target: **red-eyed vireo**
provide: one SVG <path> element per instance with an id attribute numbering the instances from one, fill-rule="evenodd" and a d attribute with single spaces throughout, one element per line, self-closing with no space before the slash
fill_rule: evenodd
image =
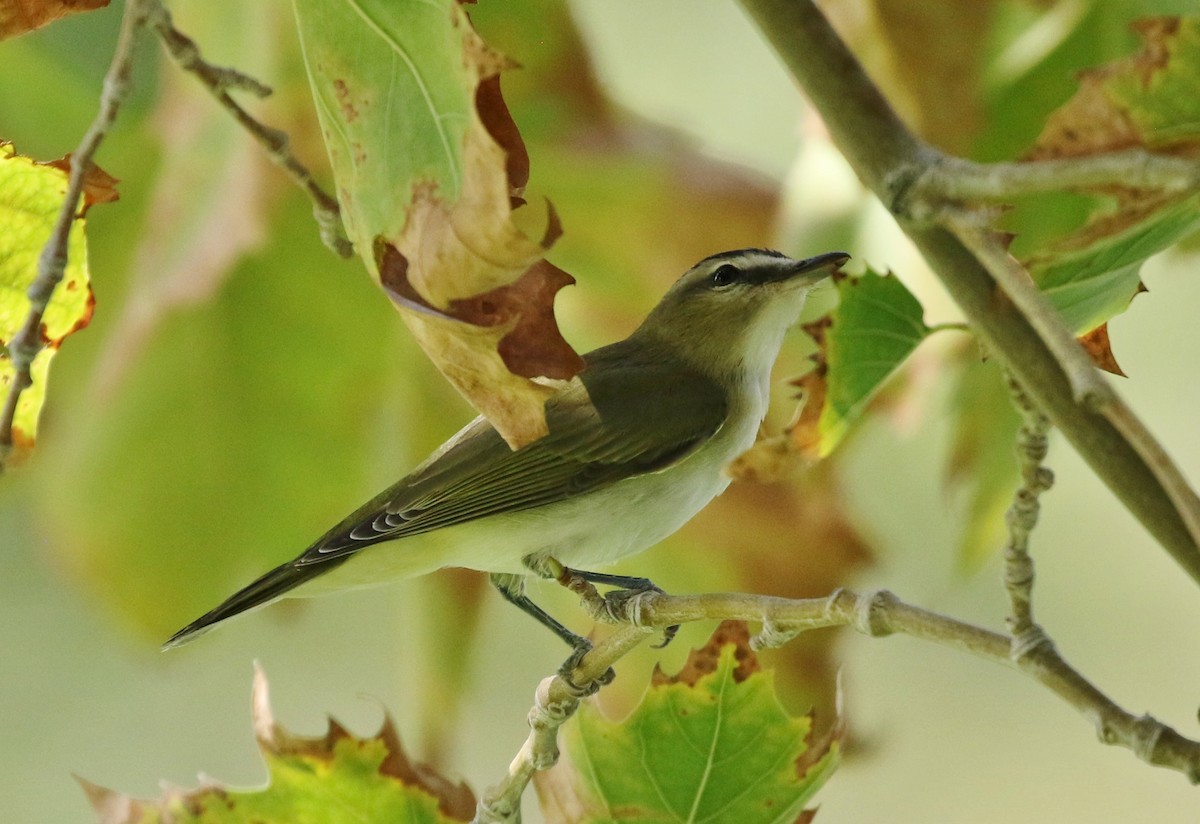
<path id="1" fill-rule="evenodd" d="M 796 322 L 810 288 L 850 257 L 837 251 L 799 261 L 770 250 L 747 249 L 712 255 L 685 272 L 629 338 L 586 354 L 584 369 L 545 404 L 548 435 L 513 452 L 487 421 L 477 417 L 409 474 L 350 515 L 293 560 L 276 567 L 171 637 L 166 647 L 183 644 L 223 620 L 281 598 L 370 585 L 428 573 L 449 566 L 486 571 L 502 594 L 580 650 L 588 645 L 532 603 L 523 592 L 526 574 L 561 577 L 564 566 L 584 580 L 637 588 L 653 586 L 647 581 L 584 571 L 644 550 L 676 531 L 730 483 L 724 466 L 752 445 L 767 408 L 771 370 L 786 330 Z"/>

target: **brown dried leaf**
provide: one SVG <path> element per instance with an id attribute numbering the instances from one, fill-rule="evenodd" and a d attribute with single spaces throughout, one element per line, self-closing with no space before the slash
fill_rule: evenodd
<path id="1" fill-rule="evenodd" d="M 1105 323 L 1086 334 L 1079 337 L 1079 341 L 1097 366 L 1101 369 L 1115 375 L 1127 377 L 1118 364 L 1112 351 L 1108 332 L 1107 323 Z"/>
<path id="2" fill-rule="evenodd" d="M 84 176 L 83 187 L 83 204 L 78 215 L 83 216 L 92 205 L 114 202 L 120 198 L 116 186 L 120 181 L 94 163 L 90 163 L 89 167 Z M 59 169 L 69 176 L 71 172 L 72 164 L 71 155 L 68 154 L 61 158 L 40 164 Z"/>
<path id="3" fill-rule="evenodd" d="M 44 26 L 60 18 L 74 13 L 83 12 L 105 7 L 109 4 L 109 0 L 0 0 L 0 39 L 16 36 Z"/>
<path id="4" fill-rule="evenodd" d="M 738 663 L 733 673 L 734 683 L 742 683 L 747 677 L 761 669 L 756 654 L 750 646 L 750 632 L 745 621 L 728 620 L 721 623 L 714 631 L 704 646 L 691 651 L 686 662 L 675 675 L 669 676 L 657 664 L 651 680 L 652 687 L 681 683 L 694 687 L 699 679 L 715 671 L 723 648 L 731 644 L 735 645 L 734 656 Z"/>
<path id="5" fill-rule="evenodd" d="M 1109 85 L 1110 79 L 1133 76 L 1144 86 L 1148 86 L 1155 74 L 1167 66 L 1170 40 L 1179 29 L 1179 18 L 1161 17 L 1138 20 L 1130 24 L 1142 39 L 1142 51 L 1130 57 L 1082 72 L 1079 77 L 1080 85 L 1074 97 L 1050 116 L 1032 151 L 1025 158 L 1029 160 L 1073 157 L 1104 153 L 1148 145 L 1143 129 L 1135 121 L 1129 108 L 1113 97 Z"/>

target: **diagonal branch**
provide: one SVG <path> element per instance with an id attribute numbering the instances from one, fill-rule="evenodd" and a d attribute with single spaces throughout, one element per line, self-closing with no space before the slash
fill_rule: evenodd
<path id="1" fill-rule="evenodd" d="M 1111 404 L 1102 396 L 1098 409 L 1078 402 L 1079 383 L 1090 391 L 1095 382 L 1067 366 L 1073 362 L 1052 340 L 1060 335 L 1026 315 L 1010 293 L 1001 294 L 993 273 L 955 232 L 929 221 L 929 215 L 913 215 L 906 204 L 908 189 L 931 169 L 946 164 L 947 157 L 918 139 L 905 126 L 811 0 L 741 0 L 744 6 L 820 113 L 833 138 L 864 184 L 890 209 L 940 278 L 988 349 L 1015 376 L 1096 473 L 1129 510 L 1195 580 L 1200 583 L 1200 517 L 1195 494 L 1165 453 L 1122 403 Z"/>
<path id="2" fill-rule="evenodd" d="M 68 239 L 75 219 L 86 176 L 93 164 L 92 160 L 114 122 L 130 88 L 134 47 L 138 30 L 147 15 L 146 0 L 128 0 L 113 57 L 104 79 L 98 112 L 71 157 L 70 171 L 64 200 L 51 234 L 39 257 L 37 275 L 27 292 L 31 306 L 24 322 L 8 347 L 15 374 L 0 411 L 0 472 L 12 448 L 14 419 L 21 396 L 32 383 L 30 369 L 35 358 L 43 349 L 42 328 L 43 316 L 54 292 L 62 280 L 68 260 Z"/>

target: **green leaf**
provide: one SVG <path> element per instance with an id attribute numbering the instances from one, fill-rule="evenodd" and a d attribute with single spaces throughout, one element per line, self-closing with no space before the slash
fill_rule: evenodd
<path id="1" fill-rule="evenodd" d="M 544 402 L 553 391 L 532 378 L 570 379 L 583 363 L 561 336 L 554 321 L 554 295 L 573 278 L 544 261 L 544 253 L 562 231 L 552 212 L 541 242 L 528 238 L 513 218 L 528 177 L 528 156 L 500 93 L 499 73 L 513 63 L 480 40 L 456 0 L 294 0 L 305 58 L 349 238 L 421 345 L 445 376 L 517 447 L 545 434 Z"/>
<path id="2" fill-rule="evenodd" d="M 887 379 L 932 330 L 924 324 L 921 304 L 896 277 L 869 272 L 861 277 L 840 279 L 837 283 L 839 303 L 829 316 L 828 326 L 824 330 L 825 391 L 817 426 L 816 455 L 828 455 L 866 410 L 868 404 Z"/>
<path id="3" fill-rule="evenodd" d="M 409 761 L 389 717 L 378 734 L 369 738 L 356 738 L 331 720 L 325 736 L 310 738 L 291 735 L 273 721 L 267 701 L 265 677 L 258 671 L 255 680 L 255 728 L 270 778 L 265 788 L 236 791 L 211 782 L 193 791 L 169 790 L 158 800 L 140 800 L 82 781 L 102 824 L 452 824 L 468 820 L 474 809 L 474 796 L 464 784 L 454 784 L 424 765 Z"/>
<path id="4" fill-rule="evenodd" d="M 67 190 L 67 171 L 53 165 L 42 164 L 16 154 L 12 144 L 0 143 L 0 405 L 8 395 L 16 374 L 6 348 L 24 325 L 31 304 L 25 293 L 37 277 L 39 256 L 51 234 Z M 32 384 L 20 396 L 13 422 L 14 461 L 22 460 L 34 446 L 41 409 L 44 404 L 49 365 L 65 337 L 89 324 L 93 306 L 83 217 L 73 221 L 67 244 L 68 261 L 64 274 L 43 315 L 41 330 L 44 346 L 31 365 Z"/>
<path id="5" fill-rule="evenodd" d="M 369 0 L 296 0 L 295 7 L 317 110 L 335 175 L 348 233 L 361 250 L 364 242 L 369 255 L 374 236 L 400 234 L 417 184 L 432 186 L 446 201 L 456 199 L 463 183 L 463 144 L 469 123 L 473 88 L 463 56 L 462 34 L 451 25 L 452 2 L 437 0 L 433 2 Z"/>
<path id="6" fill-rule="evenodd" d="M 837 737 L 810 750 L 811 716 L 790 716 L 777 699 L 770 674 L 758 670 L 756 659 L 746 643 L 745 624 L 722 624 L 707 648 L 694 652 L 681 675 L 669 679 L 659 673 L 638 707 L 623 721 L 610 721 L 590 702 L 582 706 L 575 723 L 564 728 L 566 766 L 555 767 L 556 775 L 539 780 L 539 795 L 561 802 L 565 792 L 577 792 L 586 814 L 569 818 L 576 822 L 720 822 L 728 824 L 793 821 L 836 767 L 841 749 Z M 732 644 L 723 641 L 730 632 L 740 634 Z"/>
<path id="7" fill-rule="evenodd" d="M 1147 258 L 1169 247 L 1200 227 L 1200 195 L 1183 198 L 1174 198 L 1127 228 L 1117 229 L 1096 223 L 1042 253 L 1033 256 L 1025 261 L 1034 280 L 1062 315 L 1067 326 L 1078 335 L 1088 332 L 1125 310 L 1140 288 L 1140 268 Z"/>

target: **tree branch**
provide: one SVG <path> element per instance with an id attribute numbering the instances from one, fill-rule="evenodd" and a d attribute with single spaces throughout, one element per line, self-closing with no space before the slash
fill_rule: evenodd
<path id="1" fill-rule="evenodd" d="M 1039 334 L 1046 329 L 1035 325 L 1014 302 L 999 294 L 995 280 L 976 255 L 953 232 L 929 222 L 927 216 L 909 214 L 908 189 L 933 167 L 947 166 L 947 157 L 915 137 L 904 125 L 811 0 L 742 0 L 743 4 L 820 113 L 832 137 L 865 185 L 891 210 L 947 288 L 991 353 L 1015 376 L 1096 473 L 1186 571 L 1200 583 L 1200 544 L 1193 535 L 1192 490 L 1171 489 L 1162 479 L 1182 475 L 1169 461 L 1157 468 L 1147 457 L 1150 443 L 1137 445 L 1126 436 L 1127 410 L 1103 411 L 1078 403 L 1076 390 L 1081 376 L 1065 371 L 1055 348 Z"/>
<path id="2" fill-rule="evenodd" d="M 0 472 L 13 447 L 13 424 L 18 404 L 24 391 L 32 385 L 30 366 L 43 347 L 41 328 L 44 314 L 55 290 L 63 279 L 68 259 L 68 240 L 77 212 L 86 176 L 92 167 L 95 154 L 115 121 L 118 111 L 128 95 L 137 32 L 147 13 L 146 0 L 127 0 L 113 57 L 104 79 L 98 112 L 71 157 L 70 171 L 64 200 L 51 234 L 39 257 L 37 275 L 27 291 L 30 308 L 23 325 L 10 343 L 8 349 L 15 375 L 0 411 Z"/>
<path id="3" fill-rule="evenodd" d="M 254 139 L 265 148 L 271 160 L 285 170 L 297 185 L 301 187 L 313 202 L 313 212 L 322 239 L 326 246 L 343 258 L 352 257 L 353 247 L 345 233 L 337 201 L 316 182 L 311 172 L 290 152 L 288 135 L 283 131 L 269 127 L 255 119 L 231 97 L 230 90 L 247 91 L 261 98 L 269 96 L 273 90 L 258 81 L 236 70 L 214 66 L 203 59 L 196 43 L 174 27 L 171 16 L 160 0 L 149 0 L 147 22 L 160 37 L 168 54 L 181 69 L 193 75 Z"/>
<path id="4" fill-rule="evenodd" d="M 1153 153 L 1138 148 L 1106 154 L 1059 159 L 1017 162 L 979 163 L 956 157 L 944 156 L 914 179 L 905 197 L 912 202 L 929 204 L 974 201 L 1004 202 L 1021 195 L 1069 190 L 1097 189 L 1109 186 L 1170 192 L 1181 192 L 1200 188 L 1200 162 L 1194 159 Z"/>
<path id="5" fill-rule="evenodd" d="M 886 590 L 860 594 L 839 588 L 825 599 L 791 599 L 742 593 L 673 596 L 650 590 L 618 603 L 594 593 L 583 593 L 585 605 L 591 613 L 626 625 L 594 647 L 573 671 L 548 678 L 539 683 L 530 717 L 531 731 L 501 783 L 487 791 L 479 803 L 474 821 L 480 824 L 518 821 L 521 795 L 536 771 L 549 768 L 558 760 L 557 730 L 578 708 L 580 699 L 598 689 L 598 682 L 615 662 L 652 635 L 653 630 L 696 621 L 739 620 L 762 623 L 763 631 L 755 638 L 756 646 L 768 645 L 782 631 L 791 635 L 818 628 L 846 626 L 873 638 L 899 633 L 972 654 L 1015 669 L 1042 683 L 1093 723 L 1102 742 L 1127 748 L 1145 762 L 1183 772 L 1193 783 L 1200 783 L 1200 741 L 1189 739 L 1148 715 L 1136 716 L 1122 709 L 1069 665 L 1047 643 L 1026 651 L 1019 661 L 1011 656 L 1014 638 L 905 603 Z"/>

